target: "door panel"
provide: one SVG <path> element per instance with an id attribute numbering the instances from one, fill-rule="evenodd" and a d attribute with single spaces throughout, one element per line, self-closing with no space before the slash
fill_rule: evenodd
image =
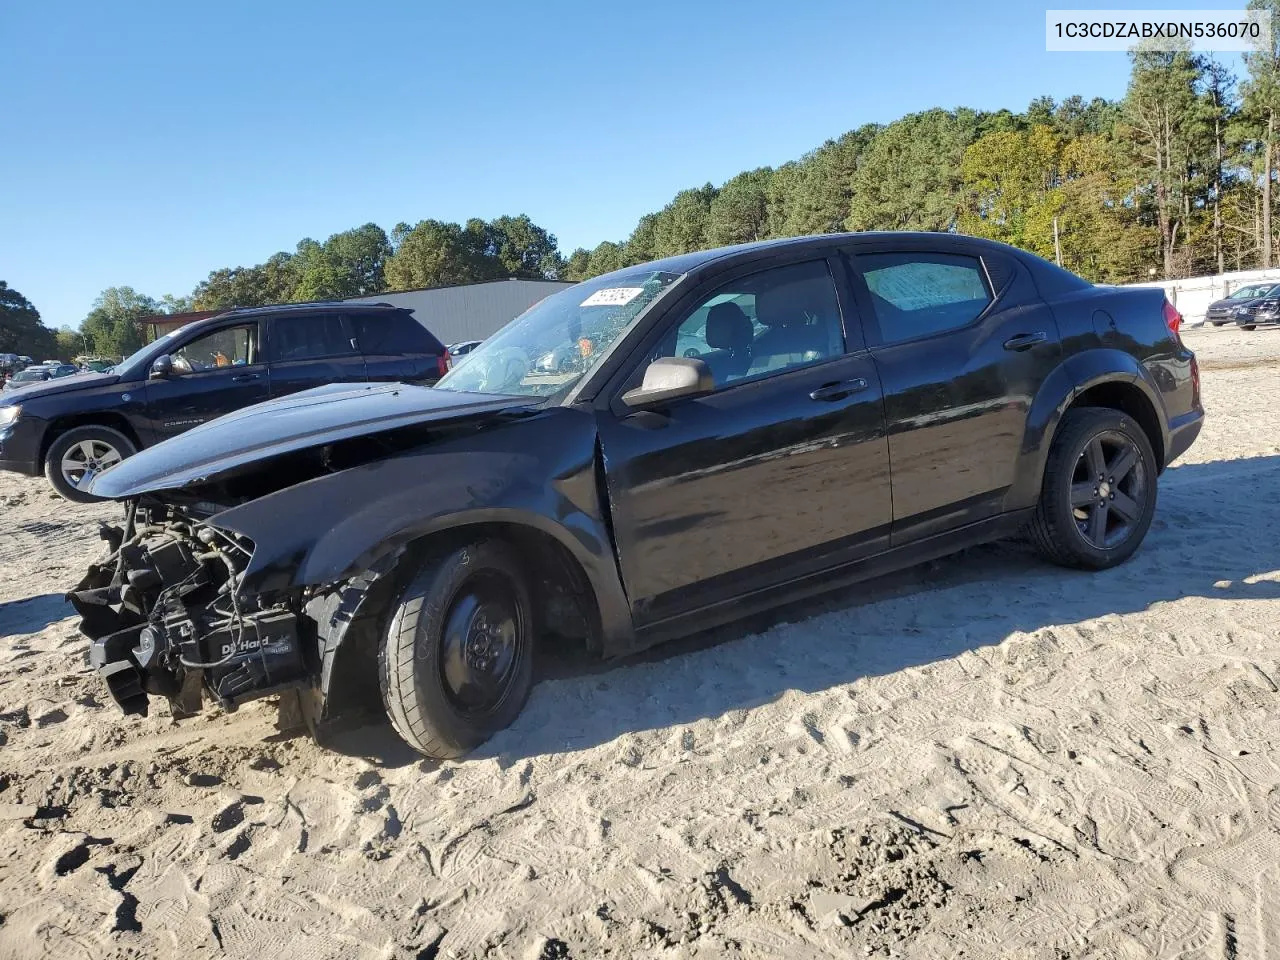
<path id="1" fill-rule="evenodd" d="M 666 413 L 645 412 L 618 419 L 610 413 L 601 413 L 600 433 L 616 537 L 624 580 L 639 624 L 679 613 L 752 589 L 761 588 L 873 553 L 887 546 L 891 511 L 887 449 L 880 387 L 873 363 L 866 355 L 844 358 L 676 404 Z M 830 383 L 862 379 L 868 385 L 857 393 L 833 400 L 812 400 L 810 394 Z"/>
<path id="2" fill-rule="evenodd" d="M 268 348 L 270 360 L 270 392 L 272 397 L 280 397 L 303 390 L 334 383 L 361 382 L 367 379 L 364 360 L 355 344 L 354 335 L 345 317 L 335 313 L 278 316 L 268 319 Z"/>
<path id="3" fill-rule="evenodd" d="M 173 374 L 169 378 L 148 380 L 145 385 L 146 404 L 152 442 L 158 442 L 230 412 L 269 399 L 270 389 L 266 365 L 261 362 L 258 323 L 235 325 L 202 334 L 172 349 Z"/>
<path id="4" fill-rule="evenodd" d="M 900 291 L 895 293 L 886 277 L 880 278 L 881 296 L 864 283 L 869 275 L 898 261 L 934 257 L 928 253 L 865 255 L 861 251 L 855 262 L 876 322 L 869 334 L 871 351 L 883 384 L 893 482 L 893 545 L 897 545 L 1001 513 L 1005 494 L 1015 481 L 1030 405 L 1044 380 L 1060 361 L 1061 351 L 1055 320 L 1016 265 L 1002 264 L 1000 270 L 983 271 L 983 282 L 990 291 L 990 275 L 1005 281 L 985 305 L 962 281 L 945 290 L 957 262 L 970 258 L 946 254 L 935 257 L 944 271 L 906 273 L 893 279 L 903 281 Z M 928 298 L 943 301 L 934 308 Z"/>
<path id="5" fill-rule="evenodd" d="M 599 428 L 619 560 L 637 624 L 649 623 L 864 556 L 887 546 L 891 511 L 887 448 L 880 383 L 873 361 L 864 350 L 845 355 L 845 328 L 860 347 L 862 340 L 853 303 L 839 301 L 826 260 L 813 260 L 751 272 L 709 290 L 696 306 L 657 332 L 655 345 L 629 375 L 637 381 L 653 357 L 697 354 L 710 367 L 719 389 L 709 396 L 678 401 L 661 410 L 631 413 L 618 406 L 599 411 Z"/>

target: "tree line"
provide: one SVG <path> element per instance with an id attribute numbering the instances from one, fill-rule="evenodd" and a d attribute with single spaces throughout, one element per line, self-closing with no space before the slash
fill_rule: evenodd
<path id="1" fill-rule="evenodd" d="M 188 296 L 154 300 L 126 287 L 105 290 L 80 328 L 87 352 L 125 354 L 140 315 L 367 295 L 508 277 L 580 280 L 629 265 L 699 249 L 762 239 L 849 230 L 957 231 L 1003 241 L 1053 260 L 1095 282 L 1120 283 L 1276 265 L 1275 185 L 1280 157 L 1280 47 L 1274 36 L 1268 48 L 1245 56 L 1241 78 L 1210 57 L 1186 51 L 1134 50 L 1128 87 L 1122 100 L 1037 97 L 1022 112 L 932 109 L 851 130 L 787 164 L 744 171 L 718 186 L 708 183 L 680 191 L 662 209 L 643 215 L 627 237 L 561 255 L 556 237 L 525 215 L 452 223 L 432 219 L 398 224 L 388 233 L 372 222 L 318 241 L 309 238 L 257 265 L 214 269 Z M 1250 0 L 1250 8 L 1271 8 L 1273 31 L 1280 31 L 1280 0 Z"/>
<path id="2" fill-rule="evenodd" d="M 1276 266 L 1275 184 L 1280 155 L 1280 51 L 1274 42 L 1269 51 L 1245 55 L 1246 76 L 1237 80 L 1218 60 L 1188 51 L 1134 51 L 1126 96 L 1121 100 L 1037 97 L 1024 112 L 935 109 L 912 114 L 888 124 L 863 126 L 826 143 L 794 162 L 742 172 L 717 188 L 711 183 L 679 192 L 662 210 L 643 216 L 627 239 L 571 252 L 561 276 L 579 280 L 621 267 L 696 249 L 769 238 L 850 230 L 957 231 L 1009 243 L 1053 260 L 1095 282 L 1118 283 Z M 1280 25 L 1280 2 L 1255 0 L 1249 6 L 1268 6 Z"/>

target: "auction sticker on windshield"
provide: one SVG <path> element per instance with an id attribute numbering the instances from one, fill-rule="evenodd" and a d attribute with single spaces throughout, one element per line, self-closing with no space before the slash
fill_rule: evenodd
<path id="1" fill-rule="evenodd" d="M 643 287 L 618 287 L 601 289 L 594 292 L 580 304 L 581 307 L 598 306 L 620 306 L 629 303 L 645 291 Z"/>

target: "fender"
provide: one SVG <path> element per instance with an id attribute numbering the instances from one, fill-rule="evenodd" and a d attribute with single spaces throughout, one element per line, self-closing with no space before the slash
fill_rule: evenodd
<path id="1" fill-rule="evenodd" d="M 1161 433 L 1161 449 L 1169 449 L 1169 431 L 1158 389 L 1136 358 L 1117 349 L 1095 348 L 1067 356 L 1045 379 L 1032 404 L 1023 441 L 1018 480 L 1007 495 L 1003 509 L 1010 511 L 1034 506 L 1039 496 L 1048 455 L 1062 417 L 1081 394 L 1102 384 L 1114 382 L 1136 387 L 1150 404 Z"/>
<path id="2" fill-rule="evenodd" d="M 604 651 L 631 645 L 631 620 L 597 480 L 595 419 L 589 411 L 559 406 L 520 421 L 444 438 L 409 452 L 310 480 L 216 514 L 209 523 L 251 538 L 256 546 L 241 588 L 245 592 L 263 592 L 342 582 L 379 568 L 413 539 L 479 522 L 517 524 L 551 536 L 581 565 L 599 607 Z"/>

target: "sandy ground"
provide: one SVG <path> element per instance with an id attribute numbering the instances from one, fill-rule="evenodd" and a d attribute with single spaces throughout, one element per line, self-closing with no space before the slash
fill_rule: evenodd
<path id="1" fill-rule="evenodd" d="M 1198 446 L 1163 478 L 1157 517 L 1144 549 L 1124 568 L 1094 576 L 1045 567 L 1017 545 L 987 547 L 616 668 L 569 664 L 538 685 L 520 721 L 469 761 L 439 765 L 408 754 L 383 726 L 352 732 L 336 752 L 276 730 L 268 703 L 175 725 L 160 708 L 148 720 L 123 719 L 83 660 L 86 649 L 60 596 L 99 547 L 91 532 L 106 509 L 64 504 L 33 479 L 0 478 L 0 958 L 202 957 L 321 958 L 741 956 L 1100 957 L 1258 958 L 1280 956 L 1280 331 L 1191 330 L 1187 338 L 1202 357 L 1209 422 Z"/>

